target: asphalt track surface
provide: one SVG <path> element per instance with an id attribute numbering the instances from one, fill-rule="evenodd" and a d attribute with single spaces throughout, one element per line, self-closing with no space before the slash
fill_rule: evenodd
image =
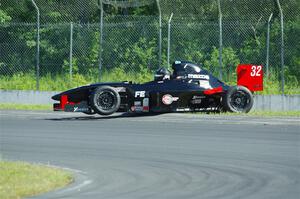
<path id="1" fill-rule="evenodd" d="M 75 176 L 75 182 L 63 189 L 57 190 L 34 198 L 99 199 L 105 198 L 120 199 L 153 198 L 157 199 L 216 198 L 228 199 L 226 198 L 297 199 L 300 195 L 300 118 L 264 118 L 244 116 L 226 116 L 194 114 L 169 114 L 146 116 L 127 116 L 117 115 L 110 117 L 88 116 L 77 114 L 42 112 L 8 111 L 1 111 L 0 153 L 5 160 L 19 160 L 52 165 L 71 170 Z"/>

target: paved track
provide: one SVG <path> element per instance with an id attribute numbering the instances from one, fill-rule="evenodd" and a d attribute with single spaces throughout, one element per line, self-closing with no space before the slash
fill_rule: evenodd
<path id="1" fill-rule="evenodd" d="M 299 199 L 300 191 L 300 118 L 267 118 L 199 115 L 189 114 L 169 114 L 139 117 L 126 117 L 122 116 L 106 117 L 92 117 L 75 114 L 43 112 L 1 111 L 0 153 L 4 159 L 37 162 L 72 169 L 76 176 L 76 182 L 64 189 L 50 193 L 36 198 L 67 198 L 98 199 L 102 198 L 123 199 L 148 198 L 152 199 L 167 198 L 174 199 L 199 198 L 203 199 L 210 198 L 259 198 L 263 199 L 272 198 Z"/>

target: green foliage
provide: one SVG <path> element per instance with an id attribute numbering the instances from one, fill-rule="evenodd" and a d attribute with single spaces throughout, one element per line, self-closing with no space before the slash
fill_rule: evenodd
<path id="1" fill-rule="evenodd" d="M 6 12 L 1 9 L 0 10 L 0 23 L 5 23 L 11 21 L 12 18 L 8 15 L 7 14 Z"/>
<path id="2" fill-rule="evenodd" d="M 287 74 L 297 77 L 298 82 L 300 82 L 300 43 L 299 39 L 300 31 L 300 16 L 298 17 L 296 21 L 290 21 L 286 23 L 285 28 L 285 46 L 286 44 L 285 53 L 285 60 L 286 68 L 288 68 Z"/>
<path id="3" fill-rule="evenodd" d="M 62 16 L 62 14 L 60 12 L 56 11 L 51 11 L 48 13 L 46 13 L 46 16 L 51 19 L 51 21 L 55 22 L 59 22 L 59 20 Z"/>
<path id="4" fill-rule="evenodd" d="M 184 38 L 187 37 L 182 35 L 182 37 L 180 37 L 176 38 L 176 46 L 174 45 L 175 50 L 172 50 L 171 59 L 171 60 L 175 60 L 179 59 L 182 60 L 186 60 L 191 61 L 195 63 L 203 63 L 204 56 L 204 52 L 203 51 L 200 47 L 201 47 L 200 43 L 202 42 L 198 40 L 194 40 L 194 38 Z"/>
<path id="5" fill-rule="evenodd" d="M 99 82 L 98 73 L 88 74 L 90 75 L 84 75 L 76 73 L 72 75 L 72 80 L 68 73 L 61 75 L 52 75 L 49 73 L 40 78 L 40 90 L 45 91 L 61 91 L 72 88 L 93 83 Z M 109 82 L 132 81 L 138 83 L 146 82 L 152 80 L 153 76 L 152 72 L 143 68 L 143 73 L 128 72 L 123 68 L 119 67 L 111 70 L 105 70 L 101 75 L 101 82 Z M 0 76 L 0 89 L 9 90 L 36 90 L 36 76 L 32 73 L 29 74 L 20 73 L 10 76 Z"/>
<path id="6" fill-rule="evenodd" d="M 149 61 L 156 59 L 156 43 L 157 43 L 155 39 L 149 41 L 145 38 L 141 37 L 137 42 L 133 44 L 131 48 L 127 47 L 124 53 L 125 54 L 121 53 L 120 54 L 125 61 L 126 59 L 126 62 L 122 62 L 120 65 L 122 68 L 127 69 L 134 67 L 136 72 L 143 74 L 143 73 L 152 68 L 156 68 L 158 66 L 151 66 L 151 62 Z"/>
<path id="7" fill-rule="evenodd" d="M 225 81 L 231 81 L 234 79 L 236 79 L 236 73 L 235 69 L 236 67 L 240 62 L 240 61 L 235 50 L 230 47 L 224 47 L 222 51 L 222 61 L 223 65 L 222 66 L 222 70 L 223 74 L 226 74 L 224 78 Z M 218 73 L 216 66 L 219 66 L 219 50 L 215 47 L 213 47 L 213 49 L 209 58 L 209 59 L 204 62 L 204 65 L 212 70 L 214 69 L 214 74 L 217 75 Z"/>
<path id="8" fill-rule="evenodd" d="M 264 35 L 260 35 L 262 36 L 256 36 L 255 38 L 251 37 L 250 37 L 244 41 L 241 47 L 240 52 L 240 57 L 242 57 L 244 62 L 245 63 L 262 64 L 260 61 L 265 59 L 265 54 L 263 53 L 265 50 L 265 46 L 266 40 Z"/>
<path id="9" fill-rule="evenodd" d="M 72 57 L 72 72 L 73 74 L 77 74 L 79 70 L 78 64 L 78 60 L 75 56 L 73 59 Z M 70 73 L 71 72 L 70 69 L 71 71 L 70 65 L 70 61 L 68 60 L 64 60 L 62 67 L 63 69 L 66 73 Z"/>
<path id="10" fill-rule="evenodd" d="M 115 68 L 109 71 L 108 70 L 104 71 L 104 72 L 101 77 L 101 82 L 113 82 L 128 81 L 132 81 L 138 83 L 143 83 L 152 80 L 153 76 L 153 75 L 149 70 L 145 69 L 143 69 L 141 73 L 130 72 L 125 69 L 121 67 L 117 67 L 119 68 Z"/>

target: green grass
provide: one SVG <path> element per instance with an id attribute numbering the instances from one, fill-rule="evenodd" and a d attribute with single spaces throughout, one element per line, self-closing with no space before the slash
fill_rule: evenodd
<path id="1" fill-rule="evenodd" d="M 37 104 L 22 104 L 6 103 L 0 103 L 0 110 L 52 110 L 52 104 L 43 105 Z"/>
<path id="2" fill-rule="evenodd" d="M 52 75 L 48 74 L 41 77 L 39 82 L 41 91 L 61 91 L 93 83 L 99 82 L 97 74 L 88 75 L 74 74 L 71 81 L 69 75 Z M 7 90 L 36 90 L 36 78 L 34 74 L 27 74 L 19 73 L 12 76 L 0 76 L 0 89 Z M 121 68 L 117 68 L 109 72 L 107 71 L 103 71 L 101 78 L 101 82 L 112 82 L 129 81 L 133 81 L 138 83 L 150 81 L 152 78 L 152 73 L 146 70 L 143 74 L 128 72 Z"/>
<path id="3" fill-rule="evenodd" d="M 69 75 L 53 75 L 55 76 L 49 74 L 45 75 L 40 78 L 40 91 L 61 91 L 76 87 L 98 82 L 99 82 L 98 75 L 94 73 L 89 75 L 74 74 L 71 81 Z M 152 80 L 153 76 L 151 72 L 146 70 L 138 73 L 128 72 L 124 69 L 120 68 L 116 68 L 110 71 L 103 71 L 100 82 L 110 82 L 131 81 L 139 83 L 146 82 Z M 36 80 L 34 74 L 27 74 L 19 73 L 12 76 L 0 76 L 0 89 L 9 90 L 36 90 Z M 269 79 L 265 79 L 264 84 L 264 91 L 261 92 L 257 92 L 257 94 L 267 95 L 272 94 L 281 94 L 281 85 L 279 81 L 274 77 L 270 77 Z M 300 94 L 300 86 L 297 80 L 293 79 L 294 80 L 287 80 L 285 87 L 285 94 Z M 237 82 L 226 82 L 230 85 L 235 85 Z"/>
<path id="4" fill-rule="evenodd" d="M 261 116 L 287 116 L 300 117 L 300 111 L 282 111 L 284 112 L 278 111 L 279 112 L 271 111 L 254 111 L 250 112 L 246 115 Z"/>
<path id="5" fill-rule="evenodd" d="M 264 117 L 283 116 L 300 117 L 300 111 L 251 111 L 248 113 L 234 113 L 228 112 L 219 114 L 217 115 L 221 115 L 244 116 L 259 116 Z"/>
<path id="6" fill-rule="evenodd" d="M 14 162 L 0 161 L 0 199 L 17 199 L 36 195 L 50 191 L 59 188 L 61 188 L 69 184 L 73 181 L 72 175 L 68 172 L 58 169 L 40 165 L 24 163 L 25 162 Z"/>

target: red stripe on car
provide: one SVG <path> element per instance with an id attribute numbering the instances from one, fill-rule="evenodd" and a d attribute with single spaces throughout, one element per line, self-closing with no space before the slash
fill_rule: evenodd
<path id="1" fill-rule="evenodd" d="M 214 94 L 223 92 L 223 90 L 222 86 L 219 87 L 211 89 L 208 89 L 202 92 L 206 95 L 213 95 Z"/>

